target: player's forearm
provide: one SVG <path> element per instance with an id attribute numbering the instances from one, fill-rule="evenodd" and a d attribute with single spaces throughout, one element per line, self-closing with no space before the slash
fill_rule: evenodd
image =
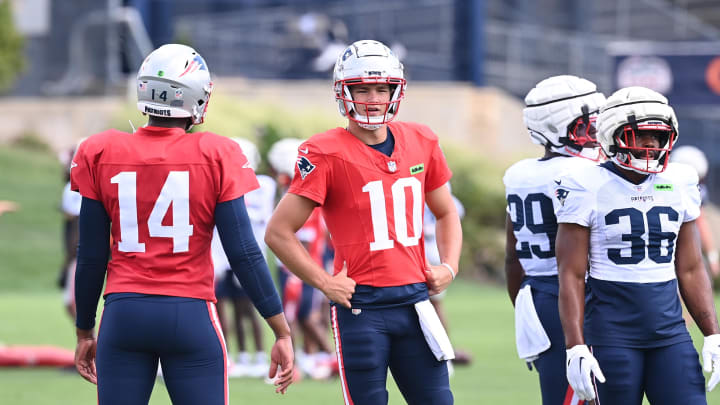
<path id="1" fill-rule="evenodd" d="M 588 266 L 588 257 L 590 230 L 578 224 L 560 223 L 556 237 L 556 253 L 558 269 L 559 291 L 559 313 L 567 348 L 584 343 L 583 330 L 585 289 L 585 276 Z"/>
<path id="2" fill-rule="evenodd" d="M 524 271 L 515 253 L 511 256 L 506 254 L 505 269 L 507 290 L 512 303 L 515 305 L 515 301 L 524 277 Z"/>
<path id="3" fill-rule="evenodd" d="M 560 284 L 559 293 L 559 313 L 562 326 L 565 337 L 566 347 L 570 348 L 576 345 L 584 344 L 583 331 L 584 309 L 584 290 L 585 284 L 584 279 L 575 277 L 569 274 L 562 274 L 561 271 L 559 279 Z"/>
<path id="4" fill-rule="evenodd" d="M 265 237 L 265 242 L 284 265 L 294 274 L 308 284 L 323 291 L 323 287 L 331 277 L 323 268 L 316 264 L 302 244 L 291 230 L 285 230 L 268 227 Z"/>
<path id="5" fill-rule="evenodd" d="M 83 198 L 79 226 L 80 237 L 75 278 L 76 325 L 79 329 L 90 330 L 94 329 L 97 306 L 103 287 L 109 254 L 109 247 L 107 242 L 110 236 L 110 220 L 101 202 L 87 198 Z"/>
<path id="6" fill-rule="evenodd" d="M 698 261 L 691 268 L 684 271 L 678 272 L 678 280 L 680 292 L 687 309 L 702 332 L 704 336 L 720 333 L 712 292 L 710 284 L 710 280 L 702 262 Z"/>
<path id="7" fill-rule="evenodd" d="M 441 262 L 449 264 L 454 269 L 456 273 L 459 271 L 459 262 L 462 244 L 462 230 L 460 220 L 455 209 L 445 215 L 437 218 L 436 227 L 436 241 Z"/>
<path id="8" fill-rule="evenodd" d="M 255 239 L 252 228 L 245 206 L 244 199 L 240 198 L 224 202 L 217 205 L 215 211 L 215 219 L 218 231 L 223 247 L 233 271 L 256 308 L 265 319 L 282 313 L 282 304 L 264 258 Z"/>
<path id="9" fill-rule="evenodd" d="M 290 337 L 291 335 L 290 329 L 286 319 L 283 312 L 265 319 L 268 324 L 272 330 L 276 338 Z"/>

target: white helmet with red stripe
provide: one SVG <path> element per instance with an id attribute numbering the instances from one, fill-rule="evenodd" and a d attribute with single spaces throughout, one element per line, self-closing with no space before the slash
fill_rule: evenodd
<path id="1" fill-rule="evenodd" d="M 362 40 L 353 43 L 340 54 L 336 62 L 333 75 L 335 96 L 340 113 L 351 120 L 356 122 L 365 129 L 374 130 L 393 120 L 398 112 L 400 102 L 404 97 L 406 82 L 403 71 L 403 65 L 390 48 L 380 42 L 372 40 Z M 378 116 L 370 116 L 366 114 L 359 114 L 354 104 L 361 104 L 354 100 L 350 91 L 350 86 L 362 84 L 375 84 L 382 83 L 390 85 L 391 96 L 389 102 L 375 103 L 361 103 L 367 106 L 378 106 L 382 107 L 383 114 Z"/>
<path id="2" fill-rule="evenodd" d="M 694 168 L 698 174 L 699 179 L 704 179 L 708 173 L 709 163 L 705 154 L 702 150 L 695 146 L 689 145 L 684 145 L 673 149 L 670 159 L 671 162 L 682 163 L 690 166 Z"/>
<path id="3" fill-rule="evenodd" d="M 138 109 L 145 114 L 162 117 L 179 118 L 190 118 L 191 124 L 201 124 L 204 120 L 209 99 L 213 88 L 208 68 L 204 60 L 193 48 L 178 44 L 168 44 L 160 47 L 148 55 L 139 69 L 137 76 L 137 83 Z"/>
<path id="4" fill-rule="evenodd" d="M 678 122 L 673 109 L 664 96 L 650 89 L 643 87 L 627 87 L 617 91 L 607 99 L 606 104 L 602 107 L 598 120 L 598 139 L 604 152 L 613 162 L 622 167 L 643 174 L 661 172 L 665 170 L 671 150 L 678 138 Z M 652 131 L 660 138 L 660 144 L 658 148 L 645 147 L 639 144 L 638 137 L 641 131 Z"/>
<path id="5" fill-rule="evenodd" d="M 600 108 L 605 102 L 605 96 L 598 91 L 595 84 L 586 79 L 570 75 L 559 75 L 550 77 L 541 81 L 532 89 L 528 93 L 525 98 L 526 107 L 523 111 L 523 118 L 533 143 L 542 145 L 556 153 L 587 158 L 596 161 L 600 159 L 601 153 L 596 137 L 596 119 Z"/>
<path id="6" fill-rule="evenodd" d="M 237 143 L 240 147 L 243 153 L 246 157 L 248 161 L 249 166 L 256 172 L 261 161 L 261 157 L 258 149 L 256 145 L 251 141 L 247 139 L 238 137 L 230 138 Z"/>
<path id="7" fill-rule="evenodd" d="M 291 179 L 293 178 L 298 155 L 298 149 L 303 142 L 303 139 L 293 138 L 284 138 L 274 143 L 270 148 L 267 155 L 269 164 L 276 173 L 286 175 Z"/>

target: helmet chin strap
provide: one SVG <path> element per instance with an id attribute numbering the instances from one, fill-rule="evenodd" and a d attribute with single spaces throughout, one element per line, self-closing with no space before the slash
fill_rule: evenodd
<path id="1" fill-rule="evenodd" d="M 382 124 L 370 124 L 358 123 L 358 125 L 362 128 L 373 131 L 382 127 Z"/>
<path id="2" fill-rule="evenodd" d="M 357 113 L 357 111 L 353 110 L 353 117 L 360 127 L 369 130 L 375 130 L 382 127 L 384 123 L 373 123 L 374 118 L 377 122 L 377 120 L 382 121 L 385 116 L 371 117 Z M 387 114 L 387 118 L 392 118 L 392 114 Z"/>
<path id="3" fill-rule="evenodd" d="M 659 159 L 653 159 L 651 160 L 634 158 L 631 153 L 617 153 L 613 158 L 620 166 L 626 169 L 645 175 L 649 174 L 658 173 L 658 168 L 660 165 Z M 644 169 L 640 168 L 636 164 L 632 164 L 636 162 L 644 162 Z"/>

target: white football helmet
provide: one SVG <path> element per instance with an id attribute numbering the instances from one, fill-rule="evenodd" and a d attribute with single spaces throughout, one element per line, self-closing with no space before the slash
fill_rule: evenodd
<path id="1" fill-rule="evenodd" d="M 402 64 L 392 50 L 380 42 L 372 40 L 362 40 L 353 43 L 340 54 L 335 64 L 333 76 L 335 97 L 338 102 L 339 111 L 345 117 L 356 122 L 365 129 L 374 130 L 393 120 L 397 114 L 400 102 L 404 97 L 406 86 Z M 361 84 L 374 84 L 377 83 L 386 83 L 390 85 L 391 95 L 389 102 L 377 103 L 360 103 L 353 100 L 349 86 Z M 384 109 L 383 115 L 373 116 L 358 114 L 355 104 L 379 106 Z"/>
<path id="2" fill-rule="evenodd" d="M 204 60 L 193 48 L 178 44 L 166 44 L 155 50 L 146 57 L 137 74 L 137 83 L 138 109 L 145 114 L 162 117 L 182 118 L 186 117 L 191 119 L 190 126 L 203 123 L 208 103 L 213 87 L 208 68 Z"/>
<path id="3" fill-rule="evenodd" d="M 279 174 L 285 174 L 292 179 L 295 171 L 295 166 L 297 162 L 298 150 L 299 146 L 305 141 L 295 138 L 284 138 L 274 143 L 268 151 L 268 161 L 273 170 Z"/>
<path id="4" fill-rule="evenodd" d="M 686 164 L 694 168 L 698 174 L 699 179 L 703 179 L 707 174 L 709 168 L 709 164 L 705 154 L 697 147 L 689 145 L 684 145 L 678 147 L 672 151 L 670 158 L 671 162 Z"/>
<path id="5" fill-rule="evenodd" d="M 678 137 L 678 123 L 673 108 L 669 106 L 666 97 L 650 89 L 642 87 L 627 87 L 617 91 L 607 99 L 606 104 L 602 107 L 598 120 L 598 139 L 605 154 L 619 166 L 642 174 L 663 172 L 667 165 L 670 152 Z M 643 147 L 636 141 L 640 131 L 652 131 L 658 133 L 660 144 L 658 148 Z"/>
<path id="6" fill-rule="evenodd" d="M 525 98 L 526 107 L 523 111 L 524 120 L 532 141 L 537 144 L 544 145 L 552 151 L 565 155 L 578 156 L 597 161 L 601 158 L 601 151 L 597 143 L 595 122 L 600 108 L 605 101 L 604 95 L 598 91 L 595 84 L 585 79 L 570 75 L 560 75 L 551 77 L 541 81 L 529 92 Z"/>
<path id="7" fill-rule="evenodd" d="M 251 141 L 244 138 L 235 137 L 230 139 L 234 141 L 239 145 L 243 153 L 246 157 L 251 168 L 256 171 L 261 161 L 261 157 L 258 149 L 256 145 Z"/>

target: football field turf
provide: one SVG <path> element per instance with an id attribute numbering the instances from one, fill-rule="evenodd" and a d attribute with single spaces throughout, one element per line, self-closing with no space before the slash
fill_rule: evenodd
<path id="1" fill-rule="evenodd" d="M 517 359 L 514 346 L 512 310 L 504 289 L 460 281 L 450 289 L 445 300 L 451 324 L 451 337 L 455 346 L 468 351 L 475 357 L 470 367 L 456 367 L 451 383 L 457 404 L 540 404 L 536 372 L 529 372 L 523 362 Z M 0 297 L 0 342 L 7 344 L 51 344 L 69 348 L 74 348 L 73 328 L 62 307 L 60 294 L 55 292 L 39 293 L 34 292 L 14 293 L 4 292 Z M 31 405 L 40 404 L 96 404 L 95 388 L 74 372 L 44 368 L 0 368 L 0 391 L 3 403 Z M 231 379 L 230 390 L 231 404 L 342 404 L 339 381 L 335 379 L 321 382 L 306 379 L 292 385 L 285 396 L 275 394 L 270 386 L 259 380 L 247 379 Z M 157 380 L 150 403 L 154 405 L 170 404 L 168 395 L 161 380 Z M 392 382 L 388 384 L 391 404 L 403 404 L 402 398 Z M 708 397 L 708 404 L 720 404 L 720 389 Z M 697 330 L 693 328 L 694 337 L 698 337 Z"/>

